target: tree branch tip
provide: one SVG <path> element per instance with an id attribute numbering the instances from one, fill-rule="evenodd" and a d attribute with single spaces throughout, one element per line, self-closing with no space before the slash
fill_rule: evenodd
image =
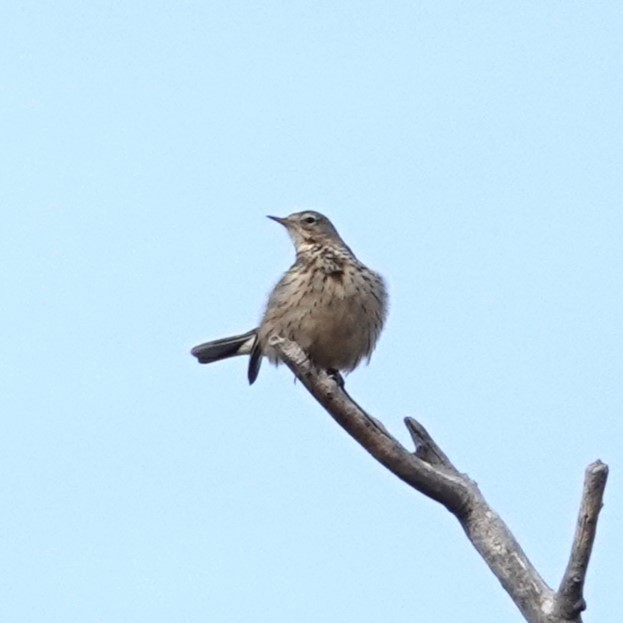
<path id="1" fill-rule="evenodd" d="M 403 422 L 407 428 L 415 446 L 415 456 L 416 456 L 432 466 L 444 468 L 454 473 L 458 474 L 458 472 L 447 456 L 436 443 L 423 425 L 412 417 L 406 417 Z"/>
<path id="2" fill-rule="evenodd" d="M 607 464 L 603 462 L 599 459 L 598 459 L 587 466 L 586 470 L 587 474 L 598 475 L 602 475 L 603 477 L 607 477 L 609 472 L 609 468 Z"/>
<path id="3" fill-rule="evenodd" d="M 403 420 L 417 449 L 417 447 L 423 443 L 425 443 L 424 436 L 422 435 L 422 431 L 426 432 L 423 427 L 418 421 L 411 417 L 407 416 Z"/>

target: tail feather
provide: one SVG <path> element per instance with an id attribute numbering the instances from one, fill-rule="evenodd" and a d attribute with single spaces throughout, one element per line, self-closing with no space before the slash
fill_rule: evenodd
<path id="1" fill-rule="evenodd" d="M 262 353 L 258 341 L 256 340 L 252 348 L 248 369 L 247 377 L 250 385 L 254 383 L 259 373 L 262 360 Z"/>
<path id="2" fill-rule="evenodd" d="M 257 340 L 257 332 L 255 329 L 244 334 L 216 340 L 204 343 L 196 346 L 191 350 L 191 354 L 197 358 L 199 363 L 204 364 L 235 356 L 250 354 Z"/>

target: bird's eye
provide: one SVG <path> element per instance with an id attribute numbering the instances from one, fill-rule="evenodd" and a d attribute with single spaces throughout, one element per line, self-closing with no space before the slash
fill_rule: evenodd
<path id="1" fill-rule="evenodd" d="M 312 216 L 308 216 L 303 219 L 303 222 L 307 224 L 313 224 L 316 222 L 316 218 Z"/>

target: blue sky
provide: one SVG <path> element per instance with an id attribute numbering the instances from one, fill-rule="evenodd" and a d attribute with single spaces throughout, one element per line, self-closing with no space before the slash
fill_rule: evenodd
<path id="1" fill-rule="evenodd" d="M 7 2 L 0 10 L 0 164 L 2 317 L 0 479 L 2 513 L 0 619 L 14 623 L 305 622 L 520 621 L 521 617 L 447 512 L 385 472 L 339 429 L 285 369 L 265 366 L 256 385 L 247 387 L 244 359 L 198 367 L 187 351 L 197 342 L 248 330 L 257 322 L 269 290 L 294 257 L 287 235 L 264 215 L 313 208 L 326 213 L 361 259 L 386 276 L 392 297 L 388 325 L 370 365 L 347 378 L 349 392 L 406 444 L 403 416 L 418 417 L 460 468 L 474 478 L 549 583 L 557 586 L 566 563 L 586 464 L 599 457 L 612 467 L 588 581 L 586 621 L 613 621 L 621 608 L 623 421 L 622 169 L 623 165 L 623 8 L 619 2 L 106 2 L 60 2 Z"/>

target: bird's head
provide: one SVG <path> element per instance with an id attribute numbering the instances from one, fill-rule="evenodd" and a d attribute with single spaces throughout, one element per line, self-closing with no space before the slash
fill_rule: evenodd
<path id="1" fill-rule="evenodd" d="M 284 218 L 273 216 L 267 217 L 285 226 L 297 250 L 303 250 L 307 245 L 324 244 L 329 244 L 345 246 L 336 229 L 327 217 L 315 211 L 309 210 L 295 213 Z"/>

